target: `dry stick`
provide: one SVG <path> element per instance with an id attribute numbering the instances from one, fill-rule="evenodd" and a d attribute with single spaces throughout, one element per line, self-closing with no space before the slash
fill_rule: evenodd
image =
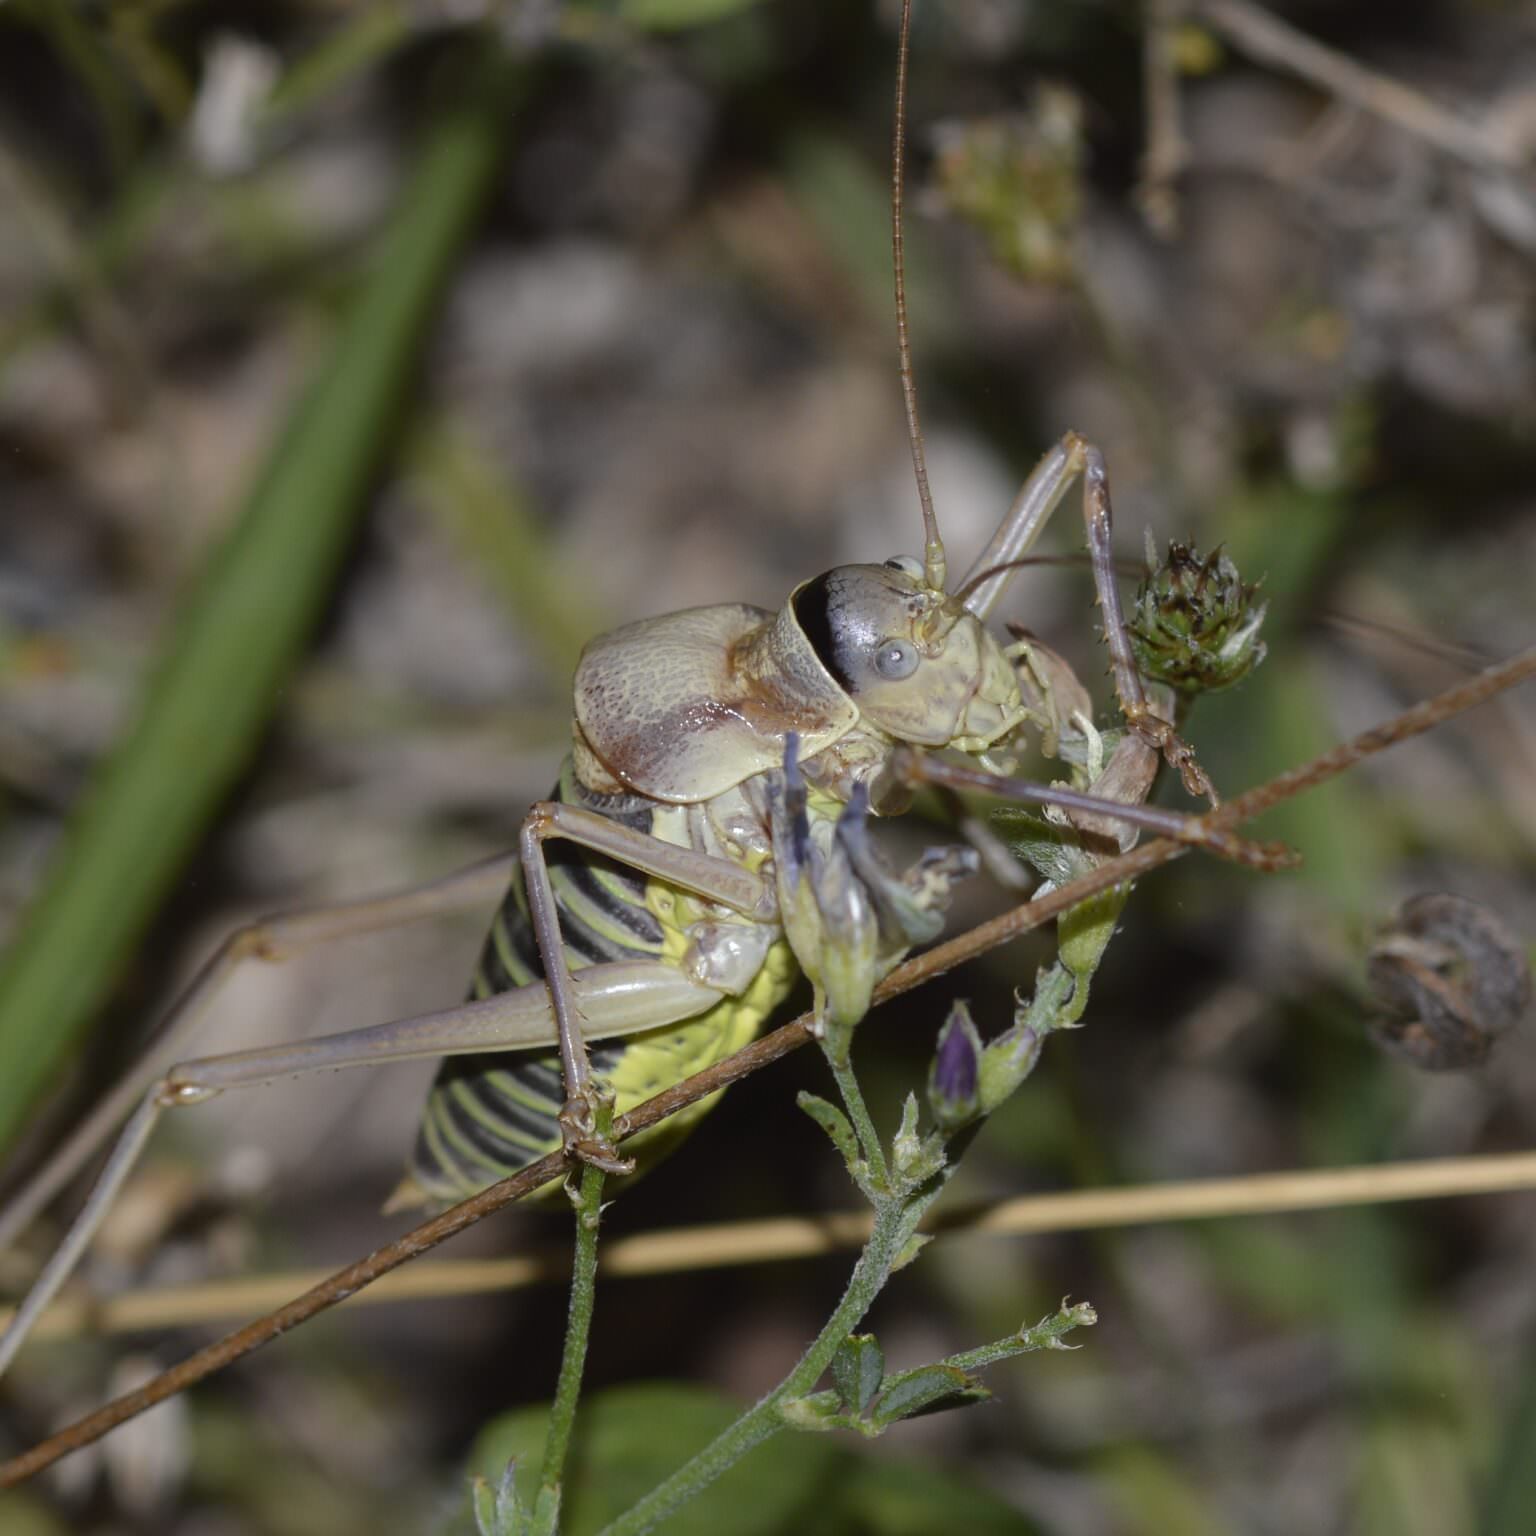
<path id="1" fill-rule="evenodd" d="M 1146 130 L 1138 199 L 1145 218 L 1157 234 L 1170 239 L 1177 233 L 1179 221 L 1177 181 L 1188 159 L 1188 145 L 1182 130 L 1174 30 L 1184 8 L 1184 0 L 1144 0 L 1143 80 Z"/>
<path id="2" fill-rule="evenodd" d="M 283 1307 L 209 1345 L 137 1389 L 118 1398 L 0 1466 L 0 1487 L 14 1486 L 73 1451 L 331 1307 L 467 1227 L 562 1175 L 567 1170 L 563 1153 L 555 1152 L 339 1271 Z M 1423 732 L 1536 675 L 1535 647 L 1492 667 L 1209 813 L 1213 825 L 1232 826 L 1347 770 L 1366 757 Z M 902 964 L 876 987 L 873 1002 L 879 1004 L 1050 920 L 1090 896 L 1138 877 L 1189 852 L 1188 846 L 1161 839 L 1105 862 L 1089 875 L 1016 908 Z M 615 1140 L 624 1139 L 800 1047 L 811 1038 L 812 1015 L 806 1014 L 712 1067 L 653 1097 L 614 1123 Z"/>
<path id="3" fill-rule="evenodd" d="M 1481 170 L 1517 170 L 1520 166 L 1519 157 L 1494 142 L 1471 120 L 1439 105 L 1419 91 L 1369 69 L 1295 29 L 1248 0 L 1193 0 L 1193 9 L 1236 48 L 1258 62 L 1289 72 L 1349 103 L 1390 122 L 1448 154 Z"/>
<path id="4" fill-rule="evenodd" d="M 1025 1195 L 988 1205 L 945 1208 L 924 1223 L 924 1231 L 952 1237 L 1039 1235 L 1173 1221 L 1315 1211 L 1346 1206 L 1536 1190 L 1536 1151 L 1314 1169 Z M 870 1212 L 846 1211 L 811 1217 L 781 1217 L 655 1230 L 608 1241 L 603 1260 L 604 1277 L 669 1274 L 816 1257 L 861 1245 L 870 1236 Z M 121 1293 L 100 1303 L 83 1298 L 56 1303 L 39 1322 L 34 1338 L 137 1332 L 207 1323 L 274 1304 L 323 1278 L 324 1271 L 282 1273 Z M 552 1246 L 512 1257 L 437 1261 L 397 1271 L 354 1299 L 357 1305 L 439 1299 L 522 1289 L 569 1276 L 569 1251 Z"/>

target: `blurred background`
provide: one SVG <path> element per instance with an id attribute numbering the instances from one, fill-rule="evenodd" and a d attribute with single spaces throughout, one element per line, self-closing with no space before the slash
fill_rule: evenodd
<path id="1" fill-rule="evenodd" d="M 19 1178 L 124 1063 L 197 962 L 242 918 L 422 880 L 508 846 L 566 750 L 570 672 L 583 639 L 632 618 L 727 599 L 778 607 L 793 584 L 837 562 L 920 550 L 889 300 L 888 175 L 896 6 L 859 0 L 235 2 L 14 0 L 0 11 L 0 942 L 0 1045 L 11 1177 Z M 1369 71 L 1347 101 L 1263 51 L 1247 4 L 921 0 L 912 44 L 909 291 L 935 496 L 954 565 L 964 568 L 1045 446 L 1073 426 L 1106 450 L 1124 557 L 1139 562 L 1144 532 L 1224 545 L 1269 600 L 1268 660 L 1239 690 L 1201 703 L 1188 731 L 1221 787 L 1243 789 L 1531 641 L 1536 573 L 1536 177 L 1536 13 L 1516 0 L 1314 0 L 1265 11 Z M 871 1322 L 900 1366 L 1001 1335 L 1072 1296 L 1100 1309 L 1083 1349 L 1000 1366 L 994 1404 L 909 1424 L 867 1449 L 796 1442 L 821 1482 L 795 1511 L 717 1530 L 1357 1533 L 1508 1536 L 1536 1528 L 1536 1206 L 1519 1195 L 1029 1239 L 953 1237 L 895 1278 Z M 1085 1031 L 1061 1039 L 967 1158 L 957 1198 L 1531 1147 L 1536 1139 L 1536 1049 L 1527 1024 L 1473 1072 L 1427 1075 L 1371 1044 L 1366 953 L 1403 898 L 1443 890 L 1484 903 L 1528 946 L 1536 924 L 1536 694 L 1528 687 L 1268 818 L 1307 863 L 1276 878 L 1189 859 L 1143 882 L 1096 982 Z M 0 1505 L 3 1532 L 414 1533 L 461 1521 L 466 1457 L 482 1426 L 552 1390 L 565 1298 L 550 1288 L 333 1313 Z M 257 1090 L 173 1117 L 84 1272 L 102 1290 L 346 1262 L 402 1229 L 378 1213 L 409 1148 L 430 1064 Z M 590 1358 L 591 1391 L 665 1377 L 752 1399 L 780 1377 L 840 1293 L 842 1257 L 604 1284 Z M 739 1086 L 676 1158 L 611 1210 L 609 1233 L 854 1205 L 827 1143 L 792 1105 L 823 1073 L 807 1052 Z M 242 974 L 224 998 L 203 1050 L 341 1029 L 457 1001 L 485 925 L 476 915 Z M 201 1329 L 35 1343 L 6 1382 L 2 1439 L 10 1453 L 213 1336 Z M 862 1039 L 861 1070 L 883 1113 L 921 1079 L 950 998 L 969 997 L 985 1034 L 1002 1028 L 1049 945 L 1012 947 L 881 1012 Z M 1110 718 L 1087 574 L 1052 566 L 1019 577 L 1008 613 L 1073 658 Z M 192 675 L 203 695 L 92 819 L 86 788 L 135 726 L 150 678 Z M 567 1237 L 561 1213 L 509 1211 L 452 1250 L 500 1254 Z M 0 1269 L 15 1293 L 50 1240 L 47 1222 Z M 1081 549 L 1074 501 L 1044 545 Z M 1004 904 L 975 881 L 956 924 Z M 47 948 L 56 990 L 16 977 Z M 898 1460 L 922 1486 L 883 1501 Z M 79 850 L 117 836 L 117 864 Z"/>

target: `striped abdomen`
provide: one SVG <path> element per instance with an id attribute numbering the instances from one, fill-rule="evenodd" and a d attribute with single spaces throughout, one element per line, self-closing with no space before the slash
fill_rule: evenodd
<path id="1" fill-rule="evenodd" d="M 410 1164 L 409 1203 L 457 1201 L 525 1166 L 561 1145 L 558 1115 L 564 1099 L 559 1056 L 551 1050 L 445 1058 L 430 1092 Z M 655 886 L 648 876 L 561 839 L 544 844 L 566 952 L 573 970 L 594 963 L 675 958 L 687 940 L 671 919 L 668 888 Z M 783 945 L 774 945 L 754 985 L 741 997 L 727 998 L 699 1018 L 596 1046 L 591 1053 L 592 1069 L 615 1090 L 619 1113 L 749 1041 L 793 981 L 793 966 Z M 470 995 L 477 999 L 543 980 L 543 972 L 520 872 L 514 876 L 482 950 Z M 584 807 L 641 832 L 651 833 L 656 803 L 640 796 L 594 794 L 580 784 L 568 759 L 553 798 Z M 711 1105 L 708 1099 L 657 1128 L 673 1140 Z"/>

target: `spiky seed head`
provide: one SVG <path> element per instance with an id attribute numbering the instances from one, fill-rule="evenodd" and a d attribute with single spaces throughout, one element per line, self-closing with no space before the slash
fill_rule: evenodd
<path id="1" fill-rule="evenodd" d="M 1190 695 L 1228 688 L 1243 679 L 1264 657 L 1267 649 L 1258 636 L 1268 605 L 1257 600 L 1258 584 L 1244 583 L 1233 561 L 1220 546 L 1204 557 L 1193 546 L 1171 541 L 1166 561 L 1157 561 L 1149 537 L 1148 568 L 1134 602 L 1128 627 L 1137 665 L 1146 676 Z"/>

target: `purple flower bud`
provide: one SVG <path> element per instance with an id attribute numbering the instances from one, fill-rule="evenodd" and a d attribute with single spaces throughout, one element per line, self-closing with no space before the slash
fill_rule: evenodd
<path id="1" fill-rule="evenodd" d="M 982 1048 L 978 1032 L 964 1002 L 956 1002 L 940 1033 L 929 1077 L 928 1092 L 929 1103 L 939 1127 L 944 1130 L 957 1129 L 977 1117 L 979 1106 L 979 1071 Z"/>

